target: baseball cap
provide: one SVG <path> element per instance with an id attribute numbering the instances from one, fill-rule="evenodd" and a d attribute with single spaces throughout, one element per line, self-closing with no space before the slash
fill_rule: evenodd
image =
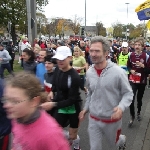
<path id="1" fill-rule="evenodd" d="M 123 42 L 122 45 L 122 47 L 128 47 L 128 43 L 127 42 Z"/>
<path id="2" fill-rule="evenodd" d="M 59 60 L 63 60 L 67 58 L 68 56 L 72 56 L 72 54 L 70 48 L 66 46 L 61 46 L 57 48 L 55 56 L 52 57 L 55 58 Z"/>

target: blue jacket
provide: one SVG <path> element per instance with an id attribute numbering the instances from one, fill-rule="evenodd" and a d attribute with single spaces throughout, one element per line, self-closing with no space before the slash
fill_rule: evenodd
<path id="1" fill-rule="evenodd" d="M 39 78 L 40 81 L 43 86 L 44 84 L 44 74 L 46 73 L 45 64 L 43 63 L 39 63 L 36 68 L 36 77 Z"/>
<path id="2" fill-rule="evenodd" d="M 4 109 L 3 108 L 3 103 L 2 105 L 1 101 L 3 94 L 3 89 L 4 85 L 3 87 L 3 82 L 0 78 L 0 137 L 3 136 L 4 136 L 10 133 L 11 131 L 11 124 L 10 120 L 6 118 L 6 114 Z"/>

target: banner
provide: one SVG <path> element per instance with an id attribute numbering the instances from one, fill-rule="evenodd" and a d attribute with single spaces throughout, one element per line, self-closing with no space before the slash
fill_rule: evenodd
<path id="1" fill-rule="evenodd" d="M 138 6 L 135 10 L 135 12 L 137 12 L 138 19 L 141 20 L 149 20 L 150 18 L 150 0 L 148 0 Z"/>

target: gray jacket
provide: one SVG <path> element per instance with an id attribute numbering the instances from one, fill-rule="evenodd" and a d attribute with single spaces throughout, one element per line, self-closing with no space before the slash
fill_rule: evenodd
<path id="1" fill-rule="evenodd" d="M 93 64 L 87 72 L 87 87 L 89 91 L 86 101 L 84 109 L 90 112 L 90 114 L 98 118 L 105 119 L 106 117 L 106 119 L 110 118 L 113 113 L 113 109 L 117 106 L 121 108 L 123 111 L 130 106 L 131 103 L 133 98 L 133 93 L 130 85 L 128 80 L 126 72 L 121 68 L 115 64 L 110 61 L 108 61 L 107 67 L 103 70 L 99 78 Z"/>
<path id="2" fill-rule="evenodd" d="M 3 49 L 5 50 L 0 50 L 0 58 L 4 59 L 1 61 L 0 60 L 0 64 L 8 64 L 11 59 L 12 59 L 7 50 Z"/>

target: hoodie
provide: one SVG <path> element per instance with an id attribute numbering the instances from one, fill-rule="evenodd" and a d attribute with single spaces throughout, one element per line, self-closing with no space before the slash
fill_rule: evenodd
<path id="1" fill-rule="evenodd" d="M 125 109 L 129 107 L 132 101 L 133 97 L 133 93 L 127 77 L 127 75 L 125 71 L 114 63 L 110 61 L 107 61 L 108 63 L 105 69 L 103 69 L 101 74 L 100 77 L 98 75 L 94 67 L 94 65 L 91 66 L 87 72 L 87 87 L 89 91 L 87 97 L 85 105 L 84 110 L 89 111 L 91 115 L 101 119 L 110 119 L 112 114 L 113 114 L 113 109 L 118 106 L 119 107 L 124 111 Z"/>
<path id="2" fill-rule="evenodd" d="M 0 60 L 0 64 L 8 64 L 11 59 L 12 59 L 7 50 L 3 49 L 4 50 L 0 50 L 0 58 L 4 59 L 1 61 Z"/>

